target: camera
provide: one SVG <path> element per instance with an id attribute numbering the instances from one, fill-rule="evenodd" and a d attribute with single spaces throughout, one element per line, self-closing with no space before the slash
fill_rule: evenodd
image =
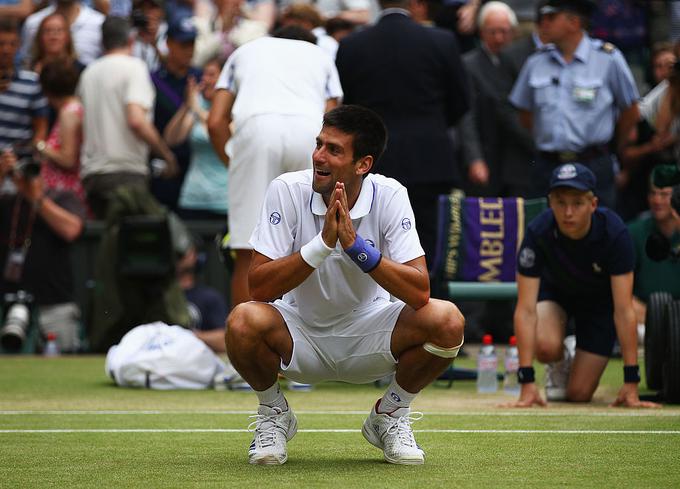
<path id="1" fill-rule="evenodd" d="M 23 158 L 16 162 L 14 171 L 25 179 L 30 180 L 40 175 L 41 167 L 41 163 L 37 161 L 32 158 Z"/>
<path id="2" fill-rule="evenodd" d="M 3 311 L 5 311 L 4 319 L 0 331 L 0 345 L 7 353 L 16 353 L 20 352 L 26 339 L 30 325 L 33 302 L 33 297 L 30 293 L 20 290 L 14 293 L 6 293 L 3 298 Z"/>

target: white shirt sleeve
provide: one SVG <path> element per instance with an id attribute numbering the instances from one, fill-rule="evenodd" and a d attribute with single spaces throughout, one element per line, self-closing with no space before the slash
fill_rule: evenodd
<path id="1" fill-rule="evenodd" d="M 383 252 L 388 258 L 399 263 L 404 263 L 424 255 L 424 251 L 421 245 L 416 228 L 414 214 L 408 197 L 406 188 L 402 187 L 395 192 L 385 207 L 389 211 L 384 213 L 384 222 L 380 223 L 381 229 L 384 229 L 385 240 L 385 244 Z"/>
<path id="2" fill-rule="evenodd" d="M 298 215 L 288 186 L 281 179 L 273 179 L 268 188 L 258 222 L 249 241 L 254 250 L 273 260 L 293 254 L 293 246 L 295 238 Z"/>
<path id="3" fill-rule="evenodd" d="M 126 104 L 134 103 L 139 105 L 148 111 L 153 108 L 155 100 L 155 89 L 148 70 L 143 61 L 135 59 L 136 63 L 133 65 L 135 72 L 129 79 L 125 99 Z"/>

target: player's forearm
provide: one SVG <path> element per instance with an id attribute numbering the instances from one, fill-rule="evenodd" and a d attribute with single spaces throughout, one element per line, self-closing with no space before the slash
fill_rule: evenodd
<path id="1" fill-rule="evenodd" d="M 429 277 L 426 267 L 416 265 L 398 263 L 383 257 L 380 263 L 373 271 L 369 272 L 371 276 L 377 283 L 391 294 L 404 302 L 416 310 L 424 306 L 429 302 L 430 294 L 430 288 Z"/>
<path id="2" fill-rule="evenodd" d="M 520 366 L 525 367 L 532 366 L 534 356 L 536 340 L 536 332 L 537 316 L 535 311 L 531 311 L 520 308 L 515 310 L 514 319 L 514 330 L 517 341 L 519 356 Z"/>
<path id="3" fill-rule="evenodd" d="M 631 303 L 631 307 L 619 308 L 615 309 L 614 314 L 614 320 L 618 339 L 620 343 L 624 365 L 634 365 L 638 363 L 637 356 L 637 329 L 635 312 Z"/>
<path id="4" fill-rule="evenodd" d="M 250 294 L 253 300 L 264 302 L 271 301 L 283 295 L 301 284 L 315 269 L 313 268 L 303 260 L 299 252 L 289 256 L 257 265 L 251 267 L 248 277 Z"/>

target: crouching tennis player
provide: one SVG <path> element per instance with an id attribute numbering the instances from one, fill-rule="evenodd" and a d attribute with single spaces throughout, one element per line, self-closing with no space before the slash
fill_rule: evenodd
<path id="1" fill-rule="evenodd" d="M 251 464 L 284 464 L 287 459 L 287 443 L 297 432 L 297 419 L 277 384 L 278 372 L 297 382 L 314 383 L 330 380 L 365 384 L 397 372 L 385 395 L 376 402 L 361 430 L 368 442 L 382 450 L 386 461 L 397 464 L 423 464 L 425 455 L 413 437 L 410 404 L 421 389 L 437 378 L 456 356 L 463 342 L 464 318 L 453 303 L 430 298 L 428 271 L 405 187 L 392 179 L 370 172 L 384 150 L 387 130 L 379 117 L 370 110 L 348 104 L 326 113 L 313 156 L 313 170 L 283 174 L 269 185 L 259 222 L 251 238 L 254 253 L 249 275 L 250 292 L 255 301 L 238 305 L 228 317 L 227 354 L 240 374 L 255 390 L 260 403 L 248 456 Z"/>

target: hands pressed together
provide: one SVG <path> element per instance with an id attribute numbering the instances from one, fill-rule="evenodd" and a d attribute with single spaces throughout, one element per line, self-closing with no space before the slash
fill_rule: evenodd
<path id="1" fill-rule="evenodd" d="M 353 245 L 356 238 L 356 233 L 351 220 L 344 183 L 337 182 L 329 202 L 322 232 L 322 237 L 326 245 L 330 247 L 334 247 L 339 239 L 343 249 L 348 249 Z"/>

